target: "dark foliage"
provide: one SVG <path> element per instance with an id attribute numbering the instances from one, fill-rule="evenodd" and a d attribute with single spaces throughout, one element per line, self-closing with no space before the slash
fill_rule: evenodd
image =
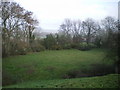
<path id="1" fill-rule="evenodd" d="M 74 78 L 87 77 L 100 76 L 108 74 L 115 73 L 114 68 L 114 67 L 110 65 L 100 64 L 92 64 L 90 69 L 86 69 L 78 70 L 80 69 L 74 70 L 72 70 L 68 72 L 64 75 L 63 76 L 64 80 L 66 78 Z"/>
<path id="2" fill-rule="evenodd" d="M 82 51 L 87 51 L 93 48 L 97 48 L 95 47 L 97 46 L 92 43 L 86 44 L 88 43 L 84 42 L 79 44 L 75 47 L 78 49 Z"/>

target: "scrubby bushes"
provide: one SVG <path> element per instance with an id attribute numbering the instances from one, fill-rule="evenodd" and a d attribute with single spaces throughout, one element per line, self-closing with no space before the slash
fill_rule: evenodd
<path id="1" fill-rule="evenodd" d="M 26 42 L 22 41 L 18 40 L 20 41 L 16 41 L 12 40 L 10 42 L 10 46 L 8 50 L 10 51 L 8 52 L 4 52 L 4 47 L 3 49 L 3 53 L 2 51 L 3 57 L 5 56 L 14 55 L 25 55 L 27 52 L 28 46 Z"/>
<path id="2" fill-rule="evenodd" d="M 10 44 L 9 42 L 10 45 L 8 49 L 10 51 L 8 52 L 3 52 L 5 51 L 4 48 L 6 47 L 3 46 L 2 54 L 3 56 L 4 57 L 12 55 L 25 55 L 29 52 L 38 52 L 46 50 L 44 49 L 46 48 L 42 45 L 41 44 L 38 40 L 33 40 L 32 43 L 30 43 L 20 40 L 10 40 Z"/>
<path id="3" fill-rule="evenodd" d="M 71 48 L 75 49 L 79 49 L 78 48 L 79 45 L 76 43 L 72 43 L 71 46 Z"/>
<path id="4" fill-rule="evenodd" d="M 47 37 L 45 38 L 44 39 L 44 44 L 45 48 L 51 50 L 49 49 L 53 49 L 54 45 L 56 45 L 56 40 L 54 36 L 55 35 L 49 34 L 45 36 Z"/>
<path id="5" fill-rule="evenodd" d="M 61 50 L 63 48 L 59 45 L 53 45 L 52 48 L 52 50 Z"/>
<path id="6" fill-rule="evenodd" d="M 45 47 L 38 42 L 36 41 L 35 41 L 31 44 L 31 48 L 33 52 L 38 52 L 46 50 L 45 49 Z"/>
<path id="7" fill-rule="evenodd" d="M 91 49 L 90 48 L 88 44 L 84 42 L 82 44 L 81 42 L 78 46 L 78 49 L 84 51 Z"/>
<path id="8" fill-rule="evenodd" d="M 92 49 L 93 48 L 97 48 L 97 46 L 95 44 L 91 43 L 89 43 L 89 47 Z"/>
<path id="9" fill-rule="evenodd" d="M 23 55 L 27 54 L 27 50 L 28 46 L 26 42 L 20 41 L 17 43 L 17 46 L 15 52 L 19 55 Z M 14 50 L 14 49 L 13 48 L 13 50 Z"/>
<path id="10" fill-rule="evenodd" d="M 63 49 L 71 49 L 71 44 L 65 44 L 63 47 Z"/>
<path id="11" fill-rule="evenodd" d="M 34 45 L 33 47 L 32 45 L 32 51 L 34 52 L 38 52 L 46 50 L 45 49 L 45 47 L 41 45 Z"/>
<path id="12" fill-rule="evenodd" d="M 93 45 L 94 42 L 91 43 L 90 41 L 89 44 L 85 41 L 87 40 L 85 40 L 80 37 L 77 39 L 81 39 L 76 42 L 74 42 L 76 41 L 72 39 L 74 38 L 70 35 L 65 35 L 64 33 L 59 35 L 59 33 L 57 34 L 49 34 L 45 36 L 47 37 L 43 39 L 43 45 L 44 45 L 46 49 L 53 50 L 68 49 L 78 49 L 84 51 L 89 50 L 96 47 L 94 43 Z"/>
<path id="13" fill-rule="evenodd" d="M 89 50 L 96 47 L 95 45 L 91 43 L 88 44 L 85 42 L 78 44 L 77 48 L 80 50 L 85 51 Z"/>

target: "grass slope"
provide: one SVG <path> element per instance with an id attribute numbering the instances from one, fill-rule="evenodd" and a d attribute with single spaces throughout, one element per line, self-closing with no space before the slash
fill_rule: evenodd
<path id="1" fill-rule="evenodd" d="M 29 80 L 36 80 L 53 79 L 57 79 L 61 78 L 62 75 L 67 71 L 74 69 L 78 69 L 78 68 L 82 69 L 85 68 L 89 68 L 91 63 L 100 63 L 103 58 L 105 53 L 101 50 L 82 51 L 77 50 L 63 50 L 59 51 L 46 51 L 38 53 L 34 53 L 26 55 L 12 56 L 13 57 L 4 58 L 3 61 L 3 71 L 9 72 L 8 73 L 12 76 L 13 74 L 14 78 L 18 78 L 22 80 L 20 81 Z"/>
<path id="2" fill-rule="evenodd" d="M 83 70 L 85 70 L 91 67 L 92 64 L 99 63 L 103 63 L 103 59 L 105 55 L 105 50 L 99 49 L 95 49 L 88 51 L 83 51 L 72 49 L 74 50 L 64 50 L 56 51 L 58 50 L 52 51 L 45 51 L 37 53 L 33 53 L 25 55 L 12 56 L 7 58 L 3 58 L 3 72 L 6 74 L 3 76 L 7 77 L 3 80 L 5 80 L 5 82 L 11 82 L 11 80 L 9 80 L 9 78 L 18 83 L 29 82 L 33 81 L 34 82 L 42 80 L 50 80 L 61 79 L 64 74 L 69 71 L 78 69 Z M 107 64 L 109 64 L 108 62 Z M 75 80 L 77 80 L 76 78 Z"/>
<path id="3" fill-rule="evenodd" d="M 119 86 L 118 82 L 118 78 L 120 78 L 120 75 L 116 74 L 111 74 L 109 75 L 96 77 L 82 78 L 68 79 L 58 80 L 60 79 L 56 80 L 45 80 L 33 82 L 25 82 L 20 84 L 8 86 L 5 88 L 118 88 Z"/>

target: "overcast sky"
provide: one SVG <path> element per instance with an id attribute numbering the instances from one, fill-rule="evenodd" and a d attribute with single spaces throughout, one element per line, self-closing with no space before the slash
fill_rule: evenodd
<path id="1" fill-rule="evenodd" d="M 31 11 L 33 12 L 35 17 L 39 20 L 40 24 L 40 27 L 45 30 L 42 31 L 47 32 L 57 32 L 58 28 L 59 30 L 59 25 L 63 22 L 65 18 L 69 18 L 73 20 L 76 19 L 84 20 L 85 19 L 89 17 L 90 18 L 94 18 L 92 19 L 99 20 L 105 18 L 105 16 L 112 16 L 116 18 L 118 17 L 118 4 L 117 4 L 119 0 L 14 0 L 27 10 Z"/>

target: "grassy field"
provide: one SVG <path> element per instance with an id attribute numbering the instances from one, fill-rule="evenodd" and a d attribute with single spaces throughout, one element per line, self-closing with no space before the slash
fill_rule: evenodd
<path id="1" fill-rule="evenodd" d="M 105 50 L 99 49 L 95 49 L 88 51 L 73 50 L 75 49 L 71 50 L 67 50 L 53 51 L 45 51 L 37 53 L 32 53 L 25 55 L 13 56 L 6 58 L 3 59 L 3 71 L 5 74 L 5 82 L 11 82 L 11 80 L 14 82 L 19 83 L 23 83 L 23 84 L 21 84 L 15 85 L 16 88 L 16 86 L 19 87 L 36 87 L 37 84 L 43 84 L 47 82 L 53 83 L 54 84 L 46 87 L 55 87 L 52 85 L 55 85 L 56 81 L 58 81 L 58 85 L 61 80 L 62 82 L 67 84 L 67 82 L 77 82 L 75 83 L 82 81 L 80 85 L 82 85 L 82 82 L 87 81 L 87 78 L 76 79 L 72 79 L 66 80 L 67 79 L 62 80 L 61 79 L 63 79 L 63 75 L 65 75 L 65 73 L 70 71 L 73 70 L 86 70 L 90 68 L 93 64 L 100 63 L 105 63 L 103 59 L 105 56 Z M 96 83 L 94 82 L 98 82 L 99 76 L 97 79 L 97 77 L 95 78 L 88 78 L 88 83 L 91 82 Z M 24 82 L 28 82 L 28 85 L 24 86 L 24 85 Z M 111 77 L 115 78 L 113 74 L 113 76 L 110 75 L 109 77 Z M 73 87 L 82 87 L 78 85 Z M 111 64 L 111 62 L 109 62 L 105 64 Z M 34 85 L 29 85 L 29 83 L 32 84 Z M 32 83 L 30 82 L 35 82 L 37 83 Z M 101 77 L 99 78 L 103 78 L 105 77 Z M 15 86 L 13 84 L 13 88 Z M 105 78 L 107 79 L 106 76 Z M 40 87 L 39 85 L 38 87 Z"/>

